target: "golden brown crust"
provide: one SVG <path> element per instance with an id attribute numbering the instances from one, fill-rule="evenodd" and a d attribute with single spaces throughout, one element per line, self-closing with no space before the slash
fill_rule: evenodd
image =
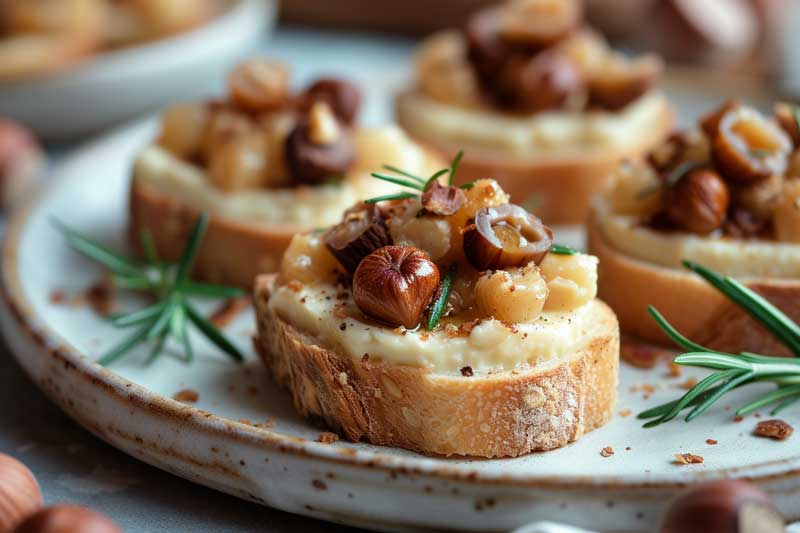
<path id="1" fill-rule="evenodd" d="M 275 228 L 249 225 L 226 219 L 212 216 L 196 260 L 193 276 L 206 281 L 250 288 L 258 274 L 277 271 L 281 258 L 293 235 L 305 229 L 298 227 L 285 227 Z M 199 214 L 197 209 L 140 183 L 134 175 L 130 192 L 130 228 L 132 240 L 138 247 L 140 231 L 147 229 L 152 236 L 157 252 L 166 259 L 174 260 L 178 258 Z"/>
<path id="2" fill-rule="evenodd" d="M 269 310 L 267 303 L 274 277 L 268 275 L 257 278 L 255 289 L 258 335 L 254 342 L 262 359 L 276 381 L 291 392 L 295 407 L 303 416 L 321 418 L 329 426 L 353 441 L 365 440 L 373 444 L 402 447 L 427 454 L 508 457 L 561 447 L 610 420 L 616 399 L 619 340 L 617 322 L 612 312 L 603 304 L 598 318 L 605 333 L 593 339 L 584 350 L 551 367 L 489 374 L 476 372 L 473 377 L 432 373 L 426 369 L 405 365 L 394 365 L 368 359 L 356 360 L 318 344 L 316 340 L 301 332 Z"/>
<path id="3" fill-rule="evenodd" d="M 610 175 L 622 159 L 641 156 L 671 131 L 674 120 L 673 113 L 666 101 L 660 110 L 658 123 L 638 137 L 638 144 L 625 151 L 616 152 L 609 150 L 601 153 L 561 156 L 547 156 L 533 161 L 513 160 L 500 153 L 473 147 L 466 149 L 458 169 L 457 182 L 464 183 L 483 178 L 495 178 L 514 203 L 522 203 L 533 196 L 537 199 L 536 214 L 551 224 L 583 222 L 587 218 L 592 197 L 602 189 L 606 182 L 606 177 Z M 437 151 L 450 161 L 464 147 L 446 141 L 432 142 L 428 136 L 414 131 L 414 120 L 405 115 L 406 106 L 400 105 L 401 95 L 396 106 L 396 120 L 411 137 Z"/>
<path id="4" fill-rule="evenodd" d="M 588 226 L 588 251 L 599 258 L 598 285 L 598 297 L 608 303 L 617 315 L 623 332 L 651 342 L 670 344 L 669 340 L 647 311 L 648 305 L 653 304 L 678 331 L 694 341 L 714 349 L 735 353 L 743 351 L 789 356 L 789 351 L 751 317 L 698 276 L 688 271 L 666 268 L 632 258 L 613 248 L 604 238 L 598 222 L 591 220 Z M 800 280 L 786 280 L 756 279 L 745 282 L 747 286 L 764 296 L 794 320 L 800 320 Z"/>

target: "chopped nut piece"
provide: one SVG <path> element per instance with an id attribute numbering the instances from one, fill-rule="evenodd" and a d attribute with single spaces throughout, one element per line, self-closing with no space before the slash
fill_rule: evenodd
<path id="1" fill-rule="evenodd" d="M 251 301 L 248 296 L 231 298 L 222 303 L 218 308 L 214 310 L 209 319 L 217 328 L 225 328 L 244 310 L 250 305 Z"/>
<path id="2" fill-rule="evenodd" d="M 473 370 L 471 366 L 464 366 L 464 367 L 460 369 L 461 375 L 465 377 L 471 377 L 474 375 Z"/>
<path id="3" fill-rule="evenodd" d="M 683 389 L 688 390 L 695 386 L 698 382 L 698 379 L 695 377 L 689 377 L 683 382 L 679 384 L 675 385 L 675 387 Z"/>
<path id="4" fill-rule="evenodd" d="M 620 410 L 619 415 L 620 417 L 625 418 L 631 415 L 632 413 L 633 412 L 629 409 L 625 409 L 621 411 Z"/>
<path id="5" fill-rule="evenodd" d="M 629 339 L 624 339 L 621 345 L 620 357 L 624 361 L 638 368 L 654 368 L 662 360 L 666 359 L 671 355 L 670 351 L 647 344 L 642 342 Z"/>
<path id="6" fill-rule="evenodd" d="M 706 442 L 709 445 L 714 445 L 718 444 L 718 441 L 714 439 L 707 439 Z"/>
<path id="7" fill-rule="evenodd" d="M 52 290 L 49 296 L 49 301 L 53 304 L 60 304 L 66 300 L 66 296 L 63 290 Z"/>
<path id="8" fill-rule="evenodd" d="M 600 453 L 602 457 L 609 457 L 615 454 L 614 450 L 612 446 L 607 446 L 602 449 Z"/>
<path id="9" fill-rule="evenodd" d="M 444 215 L 448 216 L 454 214 L 463 205 L 466 200 L 466 195 L 463 190 L 457 187 L 443 185 L 436 181 L 422 194 L 421 200 L 422 204 L 426 211 L 439 215 Z"/>
<path id="10" fill-rule="evenodd" d="M 116 310 L 116 305 L 113 300 L 112 289 L 109 283 L 105 280 L 101 280 L 91 285 L 87 290 L 85 294 L 86 300 L 95 312 L 101 315 L 108 315 L 112 313 Z"/>
<path id="11" fill-rule="evenodd" d="M 335 433 L 325 431 L 320 434 L 318 438 L 318 442 L 326 444 L 330 444 L 338 441 L 340 436 Z"/>
<path id="12" fill-rule="evenodd" d="M 191 389 L 184 389 L 177 392 L 173 395 L 173 399 L 181 402 L 188 403 L 193 403 L 197 402 L 199 398 L 199 394 L 195 391 Z"/>
<path id="13" fill-rule="evenodd" d="M 701 456 L 689 453 L 685 453 L 681 454 L 678 453 L 674 454 L 675 460 L 675 464 L 683 465 L 692 464 L 699 464 L 704 462 L 704 458 Z"/>
<path id="14" fill-rule="evenodd" d="M 338 140 L 341 134 L 341 129 L 331 108 L 326 102 L 318 101 L 313 104 L 309 112 L 308 138 L 315 144 L 322 145 L 332 144 Z"/>
<path id="15" fill-rule="evenodd" d="M 791 436 L 794 428 L 784 421 L 777 419 L 763 421 L 758 423 L 753 433 L 757 436 L 770 438 L 778 440 L 784 440 Z"/>

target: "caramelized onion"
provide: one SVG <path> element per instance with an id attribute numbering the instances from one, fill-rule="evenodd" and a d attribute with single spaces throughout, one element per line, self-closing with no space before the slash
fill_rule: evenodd
<path id="1" fill-rule="evenodd" d="M 514 266 L 522 266 L 532 261 L 538 264 L 552 247 L 552 231 L 537 217 L 519 206 L 511 204 L 505 204 L 495 207 L 481 208 L 476 214 L 474 223 L 465 228 L 463 236 L 464 251 L 469 262 L 478 270 L 499 269 Z"/>
<path id="2" fill-rule="evenodd" d="M 342 222 L 328 229 L 323 236 L 323 241 L 326 246 L 348 272 L 354 273 L 362 259 L 375 250 L 393 243 L 387 227 L 379 210 L 375 204 L 360 204 L 345 211 Z"/>

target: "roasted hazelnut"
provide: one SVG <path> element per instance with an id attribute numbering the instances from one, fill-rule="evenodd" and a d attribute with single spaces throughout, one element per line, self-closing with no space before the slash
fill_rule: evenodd
<path id="1" fill-rule="evenodd" d="M 538 264 L 544 257 L 552 245 L 552 231 L 537 217 L 519 206 L 512 204 L 506 204 L 495 207 L 483 208 L 476 213 L 474 223 L 465 228 L 463 234 L 464 253 L 469 261 L 477 270 L 500 269 L 515 266 L 523 266 L 532 261 Z"/>
<path id="2" fill-rule="evenodd" d="M 695 485 L 675 499 L 667 510 L 659 529 L 659 533 L 783 533 L 785 525 L 783 518 L 774 506 L 767 495 L 756 486 L 748 482 L 739 480 L 722 480 Z"/>
<path id="3" fill-rule="evenodd" d="M 209 154 L 208 163 L 208 174 L 210 183 L 220 190 L 231 192 L 248 189 L 254 189 L 266 184 L 268 167 L 267 137 L 262 132 L 254 131 L 229 140 L 217 147 Z"/>
<path id="4" fill-rule="evenodd" d="M 289 97 L 289 70 L 281 64 L 261 59 L 254 59 L 240 64 L 233 70 L 228 79 L 228 89 L 231 99 L 244 110 L 251 112 L 257 112 L 275 109 L 279 108 L 287 104 Z"/>
<path id="5" fill-rule="evenodd" d="M 285 151 L 286 161 L 293 177 L 298 181 L 315 184 L 320 183 L 332 177 L 343 175 L 356 160 L 355 148 L 350 132 L 344 129 L 334 116 L 325 112 L 312 110 L 308 117 L 297 124 L 286 140 Z M 316 110 L 328 108 L 327 104 L 321 104 Z"/>
<path id="6" fill-rule="evenodd" d="M 30 188 L 43 163 L 43 157 L 37 141 L 24 127 L 8 120 L 0 119 L 0 208 L 8 207 Z"/>
<path id="7" fill-rule="evenodd" d="M 582 3 L 577 0 L 513 0 L 507 6 L 503 15 L 503 20 L 500 30 L 502 38 L 510 42 L 531 47 L 536 50 L 549 46 L 561 40 L 580 25 L 582 18 Z"/>
<path id="8" fill-rule="evenodd" d="M 717 133 L 712 140 L 712 159 L 716 168 L 725 179 L 737 184 L 748 184 L 764 179 L 774 174 L 783 174 L 787 167 L 789 154 L 792 147 L 790 140 L 782 129 L 751 108 L 742 107 L 728 111 L 721 117 Z"/>
<path id="9" fill-rule="evenodd" d="M 725 183 L 717 173 L 709 169 L 695 169 L 686 173 L 668 190 L 666 211 L 671 221 L 675 223 L 678 227 L 690 232 L 700 234 L 707 234 L 721 227 L 724 222 L 729 202 L 729 190 Z"/>
<path id="10" fill-rule="evenodd" d="M 629 59 L 617 54 L 610 56 L 604 66 L 593 76 L 588 80 L 589 100 L 590 105 L 610 110 L 617 110 L 622 109 L 648 92 L 659 78 L 663 70 L 663 63 L 657 56 L 649 55 L 634 59 Z"/>
<path id="11" fill-rule="evenodd" d="M 425 309 L 429 304 L 439 285 L 439 270 L 424 251 L 414 247 L 386 246 L 372 252 L 362 260 L 355 272 L 353 282 L 353 297 L 356 304 L 364 314 L 393 326 L 403 326 L 410 329 L 417 327 Z"/>
<path id="12" fill-rule="evenodd" d="M 207 163 L 211 159 L 213 153 L 230 140 L 241 137 L 254 131 L 254 124 L 247 115 L 227 107 L 212 108 L 209 111 L 208 121 L 204 133 L 202 144 L 201 155 Z"/>
<path id="13" fill-rule="evenodd" d="M 344 268 L 351 273 L 355 272 L 362 259 L 374 251 L 385 246 L 392 244 L 392 240 L 385 222 L 376 204 L 358 204 L 345 212 L 340 223 L 328 229 L 323 235 L 322 239 L 326 246 Z"/>
<path id="14" fill-rule="evenodd" d="M 531 113 L 551 109 L 558 109 L 576 106 L 585 96 L 585 83 L 577 67 L 565 56 L 554 51 L 544 51 L 532 57 L 516 56 L 510 60 L 499 74 L 494 87 L 494 95 L 499 104 L 510 107 L 515 110 Z"/>
<path id="15" fill-rule="evenodd" d="M 437 181 L 434 181 L 421 196 L 421 203 L 423 208 L 428 212 L 438 215 L 448 216 L 454 214 L 463 205 L 466 200 L 466 196 L 463 190 L 457 187 L 443 185 Z"/>
<path id="16" fill-rule="evenodd" d="M 713 139 L 717 134 L 722 117 L 732 110 L 740 108 L 742 106 L 742 102 L 738 99 L 729 99 L 719 106 L 719 107 L 703 116 L 699 120 L 699 125 L 703 132 L 707 135 L 709 139 Z"/>
<path id="17" fill-rule="evenodd" d="M 504 20 L 504 6 L 494 6 L 478 11 L 469 18 L 464 28 L 464 34 L 467 44 L 467 55 L 478 75 L 486 83 L 493 83 L 505 65 L 514 48 L 501 38 L 500 29 Z"/>
<path id="18" fill-rule="evenodd" d="M 122 533 L 121 529 L 113 522 L 103 515 L 83 507 L 70 505 L 59 505 L 45 508 L 28 517 L 14 529 L 12 533 Z"/>
<path id="19" fill-rule="evenodd" d="M 789 137 L 792 142 L 794 148 L 800 147 L 800 129 L 798 125 L 795 106 L 782 102 L 774 104 L 773 113 L 775 119 L 784 131 Z"/>
<path id="20" fill-rule="evenodd" d="M 21 521 L 42 506 L 42 495 L 38 484 L 33 474 L 24 464 L 5 454 L 0 454 L 0 532 L 10 531 Z"/>
<path id="21" fill-rule="evenodd" d="M 346 124 L 353 124 L 357 117 L 362 99 L 362 94 L 358 87 L 349 81 L 333 78 L 321 78 L 314 82 L 306 91 L 306 96 L 310 104 L 320 101 L 327 103 L 339 119 Z"/>
<path id="22" fill-rule="evenodd" d="M 171 106 L 163 113 L 161 120 L 161 129 L 158 139 L 158 144 L 179 158 L 190 161 L 198 157 L 201 153 L 209 112 L 207 105 L 197 102 L 191 103 L 182 103 Z"/>

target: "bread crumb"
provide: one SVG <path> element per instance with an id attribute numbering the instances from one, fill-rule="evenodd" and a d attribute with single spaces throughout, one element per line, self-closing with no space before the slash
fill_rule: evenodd
<path id="1" fill-rule="evenodd" d="M 193 403 L 197 402 L 199 398 L 199 394 L 195 390 L 189 389 L 184 389 L 175 393 L 172 397 L 175 400 L 185 403 Z"/>
<path id="2" fill-rule="evenodd" d="M 622 360 L 635 367 L 649 369 L 656 367 L 659 362 L 671 356 L 671 352 L 667 350 L 635 340 L 623 339 L 620 348 L 620 356 Z"/>
<path id="3" fill-rule="evenodd" d="M 339 435 L 332 432 L 325 431 L 321 432 L 318 438 L 318 442 L 326 444 L 330 444 L 339 441 Z"/>
<path id="4" fill-rule="evenodd" d="M 341 386 L 346 386 L 348 382 L 348 377 L 346 372 L 341 372 L 339 373 L 338 373 L 336 378 L 338 382 Z"/>
<path id="5" fill-rule="evenodd" d="M 600 453 L 602 457 L 609 457 L 615 454 L 614 450 L 612 446 L 607 446 L 602 449 Z"/>
<path id="6" fill-rule="evenodd" d="M 668 375 L 668 377 L 680 377 L 682 373 L 682 366 L 673 362 L 670 362 L 668 366 L 669 370 Z"/>
<path id="7" fill-rule="evenodd" d="M 718 441 L 714 439 L 707 439 L 706 442 L 706 444 L 710 445 L 714 445 L 718 444 Z"/>
<path id="8" fill-rule="evenodd" d="M 460 371 L 462 376 L 467 377 L 473 377 L 474 374 L 471 366 L 465 366 L 460 369 Z"/>
<path id="9" fill-rule="evenodd" d="M 681 454 L 677 453 L 673 455 L 675 459 L 674 463 L 680 465 L 696 464 L 700 464 L 704 462 L 704 458 L 701 456 L 689 453 L 685 453 Z"/>
<path id="10" fill-rule="evenodd" d="M 62 290 L 52 290 L 49 295 L 49 299 L 50 303 L 55 304 L 60 304 L 64 303 L 66 299 L 66 293 Z"/>
<path id="11" fill-rule="evenodd" d="M 733 422 L 738 423 L 742 421 L 743 421 L 743 417 L 738 415 L 733 418 Z"/>
<path id="12" fill-rule="evenodd" d="M 683 382 L 674 386 L 677 388 L 688 390 L 692 388 L 698 383 L 698 379 L 695 377 L 689 377 Z"/>
<path id="13" fill-rule="evenodd" d="M 631 415 L 632 413 L 633 412 L 629 409 L 625 409 L 621 411 L 620 410 L 619 415 L 620 417 L 625 418 Z"/>
<path id="14" fill-rule="evenodd" d="M 793 432 L 793 427 L 784 421 L 777 419 L 773 419 L 760 422 L 755 426 L 754 435 L 762 437 L 771 438 L 777 440 L 784 440 L 791 436 Z"/>
<path id="15" fill-rule="evenodd" d="M 88 288 L 84 294 L 86 301 L 96 313 L 105 316 L 113 313 L 116 309 L 116 305 L 113 299 L 112 292 L 112 288 L 108 280 L 103 279 L 94 283 Z"/>
<path id="16" fill-rule="evenodd" d="M 246 296 L 231 298 L 225 301 L 216 309 L 212 313 L 209 317 L 209 321 L 217 327 L 221 329 L 226 327 L 243 311 L 250 306 L 251 302 L 250 297 Z"/>

